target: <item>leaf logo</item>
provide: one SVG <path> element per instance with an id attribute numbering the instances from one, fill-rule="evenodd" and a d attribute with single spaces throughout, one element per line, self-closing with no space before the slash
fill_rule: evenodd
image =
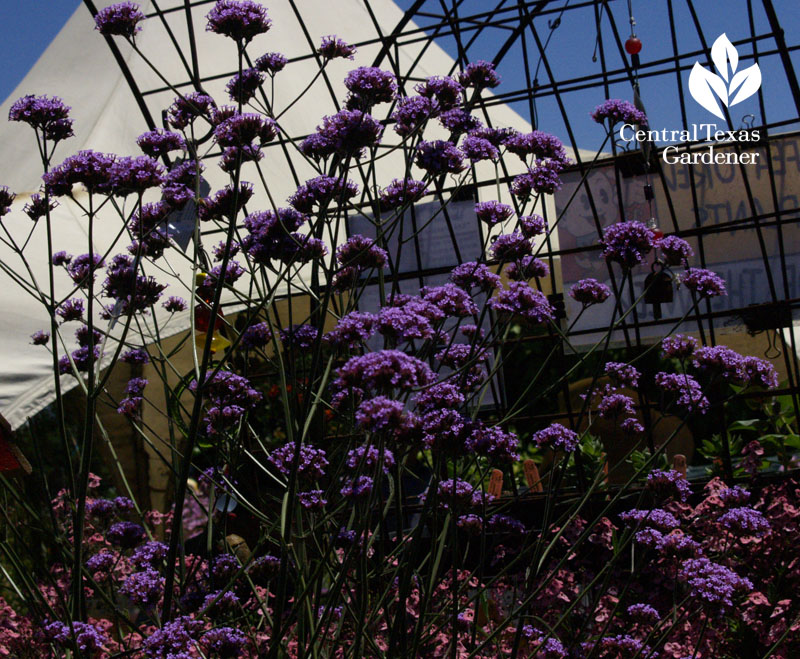
<path id="1" fill-rule="evenodd" d="M 739 56 L 735 47 L 724 33 L 712 44 L 711 57 L 718 75 L 706 69 L 696 61 L 689 77 L 689 90 L 693 98 L 704 108 L 723 120 L 724 116 L 717 99 L 727 108 L 745 100 L 757 92 L 761 85 L 762 77 L 758 63 L 737 72 Z"/>

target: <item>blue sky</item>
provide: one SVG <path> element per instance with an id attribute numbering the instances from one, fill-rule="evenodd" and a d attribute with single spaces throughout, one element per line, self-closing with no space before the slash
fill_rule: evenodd
<path id="1" fill-rule="evenodd" d="M 4 64 L 0 71 L 0 98 L 6 99 L 79 4 L 81 0 L 0 0 L 0 55 Z M 600 72 L 600 63 L 591 61 L 597 35 L 592 7 L 564 12 L 559 28 L 554 30 L 547 51 L 556 78 L 563 80 Z M 733 43 L 750 35 L 747 0 L 694 0 L 699 19 L 709 43 L 724 31 Z M 643 64 L 671 56 L 666 2 L 633 0 L 637 33 L 645 45 L 641 55 Z M 642 96 L 653 127 L 680 128 L 677 79 L 671 74 L 642 79 Z M 795 120 L 798 114 L 791 97 L 782 66 L 776 55 L 760 59 L 764 82 L 762 87 L 768 122 Z M 568 117 L 580 145 L 590 149 L 599 147 L 603 132 L 591 123 L 587 113 L 607 96 L 601 88 L 564 93 L 563 97 Z M 523 65 L 525 59 L 519 43 L 511 49 L 499 68 L 503 81 L 498 93 L 519 89 L 524 82 Z M 700 50 L 700 43 L 683 0 L 674 0 L 679 49 L 683 51 Z M 566 141 L 567 133 L 562 115 L 552 95 L 536 101 L 541 128 L 557 134 Z M 795 0 L 773 0 L 790 45 L 800 43 L 800 11 Z M 508 29 L 486 29 L 470 50 L 470 59 L 491 59 L 508 33 Z M 734 123 L 740 125 L 745 114 L 756 114 L 756 125 L 762 122 L 757 96 L 731 109 Z M 617 0 L 609 4 L 624 40 L 628 30 L 627 3 Z M 613 38 L 608 21 L 604 19 L 602 32 L 610 69 L 622 66 L 620 56 L 609 47 Z M 689 99 L 687 103 L 688 123 L 714 120 L 713 116 Z M 497 3 L 483 0 L 464 0 L 460 6 L 463 13 L 486 11 Z M 769 32 L 768 24 L 759 2 L 754 0 L 753 19 L 757 32 Z M 631 99 L 630 84 L 623 82 L 611 86 L 608 96 Z M 535 24 L 543 42 L 549 33 L 548 24 L 557 15 L 552 14 L 535 19 Z M 454 56 L 457 52 L 452 38 L 443 38 L 439 43 Z M 530 115 L 528 102 L 519 102 L 514 107 L 527 119 Z M 539 63 L 538 53 L 528 53 L 528 64 L 534 70 Z M 796 71 L 800 72 L 800 52 L 792 55 Z M 544 85 L 549 81 L 542 66 L 538 77 Z M 402 8 L 410 6 L 413 0 L 397 0 Z M 746 57 L 750 52 L 743 45 L 739 56 Z M 440 4 L 431 0 L 426 4 L 435 10 Z M 688 70 L 681 75 L 685 92 Z M 762 41 L 765 48 L 772 48 L 772 40 Z M 562 6 L 566 0 L 555 0 L 553 7 Z M 425 18 L 419 18 L 420 25 L 425 26 Z"/>

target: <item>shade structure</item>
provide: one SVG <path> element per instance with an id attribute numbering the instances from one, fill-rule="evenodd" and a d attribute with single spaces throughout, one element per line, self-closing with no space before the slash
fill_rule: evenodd
<path id="1" fill-rule="evenodd" d="M 230 40 L 204 30 L 209 3 L 194 3 L 191 9 L 191 40 L 183 2 L 161 2 L 157 16 L 153 4 L 143 3 L 143 10 L 150 15 L 135 43 L 146 61 L 121 39 L 113 42 L 116 60 L 104 38 L 93 29 L 92 17 L 86 6 L 80 6 L 0 110 L 4 117 L 15 99 L 27 94 L 59 96 L 72 108 L 75 136 L 59 146 L 54 163 L 84 148 L 127 156 L 139 154 L 135 138 L 148 129 L 163 126 L 162 112 L 179 93 L 187 93 L 198 87 L 187 58 L 196 52 L 197 68 L 202 74 L 202 88 L 222 105 L 227 101 L 225 87 L 236 69 L 236 47 Z M 303 3 L 281 2 L 269 6 L 274 29 L 258 38 L 248 47 L 248 53 L 282 52 L 290 62 L 274 83 L 274 104 L 285 136 L 267 149 L 262 169 L 273 198 L 282 203 L 314 171 L 291 142 L 312 133 L 323 115 L 336 113 L 347 93 L 342 81 L 348 70 L 381 59 L 397 71 L 413 71 L 415 81 L 433 74 L 448 74 L 456 67 L 453 59 L 433 42 L 416 40 L 386 55 L 380 27 L 403 23 L 404 13 L 390 0 L 366 3 L 356 0 L 328 3 L 316 1 Z M 0 304 L 5 309 L 0 364 L 0 410 L 15 428 L 53 399 L 52 359 L 47 350 L 29 344 L 32 332 L 50 327 L 36 288 L 21 289 L 13 284 L 13 271 L 30 271 L 33 280 L 45 291 L 50 253 L 62 250 L 74 255 L 88 252 L 87 221 L 81 205 L 87 200 L 76 191 L 75 202 L 63 198 L 52 214 L 51 248 L 43 220 L 34 227 L 21 210 L 40 187 L 42 168 L 31 129 L 19 123 L 3 122 L 0 126 L 4 157 L 0 165 L 0 182 L 17 194 L 12 213 L 4 219 L 17 244 L 27 243 L 24 262 L 6 243 L 0 249 L 3 266 Z M 168 259 L 168 268 L 153 274 L 169 286 L 165 294 L 187 297 L 192 283 L 191 259 L 180 254 Z M 338 59 L 327 64 L 321 73 L 316 49 L 322 37 L 333 34 L 360 46 L 354 60 Z M 109 256 L 124 249 L 125 242 L 108 251 L 122 228 L 119 220 L 94 223 L 93 250 Z M 161 340 L 189 327 L 189 314 L 170 314 L 157 308 Z M 491 124 L 529 131 L 527 122 L 504 104 L 491 107 Z M 204 177 L 213 191 L 227 184 L 228 176 L 217 167 L 218 155 L 209 159 Z M 383 185 L 395 177 L 400 154 L 382 159 L 377 177 Z M 73 286 L 65 272 L 56 272 L 56 297 L 66 298 Z M 478 174 L 492 181 L 497 172 L 490 165 Z M 64 388 L 75 386 L 74 377 L 63 376 Z M 290 103 L 313 81 L 299 103 Z M 252 204 L 267 207 L 268 200 L 255 198 Z M 86 3 L 96 10 L 111 3 Z M 74 347 L 67 336 L 61 351 Z M 230 295 L 222 302 L 236 305 Z M 111 333 L 121 328 L 111 325 Z"/>

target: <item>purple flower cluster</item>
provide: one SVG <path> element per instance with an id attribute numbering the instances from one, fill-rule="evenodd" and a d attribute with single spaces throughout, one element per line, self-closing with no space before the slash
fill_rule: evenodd
<path id="1" fill-rule="evenodd" d="M 391 117 L 395 122 L 394 130 L 399 135 L 404 137 L 411 134 L 419 128 L 430 118 L 438 115 L 439 108 L 436 102 L 424 96 L 414 96 L 412 97 L 403 97 L 398 100 Z"/>
<path id="2" fill-rule="evenodd" d="M 247 637 L 239 630 L 229 627 L 222 626 L 209 630 L 200 638 L 201 645 L 206 648 L 207 652 L 214 654 L 222 659 L 227 659 L 241 656 L 242 651 L 247 643 Z"/>
<path id="3" fill-rule="evenodd" d="M 190 656 L 205 626 L 202 620 L 195 619 L 189 616 L 180 616 L 158 628 L 143 641 L 142 647 L 148 657 L 155 659 L 186 659 Z"/>
<path id="4" fill-rule="evenodd" d="M 158 572 L 152 569 L 147 569 L 141 572 L 135 572 L 128 576 L 120 588 L 119 592 L 129 598 L 134 604 L 145 609 L 152 609 L 158 602 L 163 592 L 165 580 Z"/>
<path id="5" fill-rule="evenodd" d="M 610 376 L 618 383 L 622 385 L 634 388 L 638 386 L 640 377 L 640 372 L 634 367 L 628 364 L 616 362 L 607 362 L 605 366 L 605 373 Z"/>
<path id="6" fill-rule="evenodd" d="M 72 136 L 73 132 L 72 128 L 73 120 L 69 118 L 69 108 L 59 97 L 53 97 L 28 95 L 20 98 L 13 103 L 9 111 L 9 120 L 27 123 L 42 134 L 45 139 L 57 142 Z"/>
<path id="7" fill-rule="evenodd" d="M 394 99 L 397 93 L 397 80 L 393 73 L 381 69 L 377 67 L 359 67 L 350 71 L 345 78 L 344 83 L 350 94 L 347 104 L 350 109 L 358 107 L 365 110 L 379 103 L 390 102 Z"/>
<path id="8" fill-rule="evenodd" d="M 610 297 L 611 293 L 609 287 L 593 278 L 587 278 L 579 281 L 570 288 L 569 295 L 575 300 L 585 306 L 602 303 Z"/>
<path id="9" fill-rule="evenodd" d="M 142 526 L 133 522 L 125 521 L 113 523 L 106 533 L 106 538 L 110 544 L 119 547 L 124 550 L 128 549 L 132 549 L 141 543 L 145 536 L 145 531 Z"/>
<path id="10" fill-rule="evenodd" d="M 653 490 L 659 495 L 667 497 L 673 497 L 681 502 L 685 502 L 691 494 L 691 488 L 685 477 L 679 472 L 675 470 L 652 470 L 647 477 L 647 487 Z"/>
<path id="11" fill-rule="evenodd" d="M 676 335 L 673 337 L 667 337 L 662 340 L 662 348 L 665 356 L 684 360 L 693 355 L 694 352 L 698 345 L 697 341 L 694 337 L 681 335 Z"/>
<path id="12" fill-rule="evenodd" d="M 108 640 L 106 634 L 92 624 L 76 621 L 69 624 L 58 621 L 45 624 L 44 631 L 45 635 L 48 639 L 64 648 L 76 648 L 82 653 L 91 656 L 101 651 Z"/>
<path id="13" fill-rule="evenodd" d="M 441 113 L 438 118 L 441 125 L 454 135 L 459 135 L 476 129 L 480 127 L 480 121 L 465 111 L 460 108 L 452 108 Z"/>
<path id="14" fill-rule="evenodd" d="M 323 175 L 313 179 L 308 180 L 302 185 L 297 190 L 288 200 L 291 206 L 302 213 L 310 213 L 316 204 L 321 209 L 327 207 L 329 203 L 335 200 L 338 204 L 344 202 L 358 194 L 358 186 L 352 181 Z"/>
<path id="15" fill-rule="evenodd" d="M 476 89 L 493 88 L 498 86 L 501 80 L 499 75 L 496 72 L 492 63 L 483 60 L 479 60 L 468 64 L 465 70 L 460 73 L 458 77 L 460 84 L 464 87 L 471 87 Z"/>
<path id="16" fill-rule="evenodd" d="M 710 270 L 699 268 L 688 268 L 684 274 L 679 278 L 679 283 L 702 298 L 706 297 L 710 298 L 725 295 L 727 295 L 725 281 L 720 276 Z"/>
<path id="17" fill-rule="evenodd" d="M 454 317 L 464 317 L 477 314 L 478 310 L 477 306 L 465 290 L 453 283 L 446 283 L 446 284 L 434 287 L 423 287 L 420 291 L 423 301 L 434 306 L 447 316 Z"/>
<path id="18" fill-rule="evenodd" d="M 711 561 L 707 558 L 703 557 L 684 560 L 679 573 L 679 578 L 687 583 L 690 588 L 691 595 L 713 605 L 725 607 L 733 606 L 732 597 L 739 591 L 751 591 L 754 587 L 748 579 L 739 576 L 729 568 Z"/>
<path id="19" fill-rule="evenodd" d="M 323 117 L 323 124 L 317 127 L 317 132 L 305 140 L 301 145 L 301 149 L 305 154 L 315 158 L 324 158 L 334 153 L 343 157 L 352 156 L 359 158 L 363 157 L 364 149 L 379 145 L 384 127 L 369 114 L 357 109 L 344 109 L 334 115 Z"/>
<path id="20" fill-rule="evenodd" d="M 167 119 L 169 124 L 173 127 L 180 130 L 184 129 L 194 122 L 199 116 L 207 116 L 215 106 L 214 100 L 209 96 L 200 92 L 193 92 L 176 98 L 172 105 L 167 109 Z"/>
<path id="21" fill-rule="evenodd" d="M 510 263 L 505 270 L 506 275 L 510 280 L 519 281 L 527 281 L 534 278 L 543 278 L 548 276 L 550 272 L 549 266 L 543 261 L 531 255 L 521 257 L 518 261 Z"/>
<path id="22" fill-rule="evenodd" d="M 283 70 L 289 60 L 282 54 L 277 52 L 271 52 L 263 55 L 255 60 L 255 66 L 260 72 L 272 75 Z"/>
<path id="23" fill-rule="evenodd" d="M 198 217 L 200 221 L 209 221 L 214 220 L 229 221 L 237 215 L 249 201 L 253 194 L 253 186 L 248 182 L 242 182 L 235 190 L 231 185 L 227 185 L 217 192 L 214 196 L 201 199 L 198 206 Z"/>
<path id="24" fill-rule="evenodd" d="M 49 200 L 45 197 L 35 192 L 30 198 L 29 202 L 23 207 L 23 211 L 32 221 L 36 222 L 58 206 L 58 202 L 54 200 Z"/>
<path id="25" fill-rule="evenodd" d="M 445 110 L 453 107 L 459 103 L 463 89 L 462 85 L 457 81 L 451 78 L 442 76 L 434 76 L 428 78 L 423 82 L 416 85 L 414 89 L 417 93 L 427 98 L 435 100 L 441 109 Z"/>
<path id="26" fill-rule="evenodd" d="M 72 187 L 77 184 L 82 184 L 89 193 L 107 193 L 111 191 L 111 171 L 115 157 L 90 150 L 83 150 L 67 158 L 60 164 L 44 174 L 42 178 L 49 193 L 54 196 L 63 196 L 71 194 Z"/>
<path id="27" fill-rule="evenodd" d="M 648 126 L 648 121 L 646 115 L 631 103 L 627 101 L 618 99 L 608 99 L 595 108 L 591 115 L 592 119 L 598 123 L 602 123 L 608 118 L 610 125 L 621 121 L 627 123 L 643 126 Z"/>
<path id="28" fill-rule="evenodd" d="M 337 377 L 331 385 L 336 392 L 352 392 L 359 394 L 397 389 L 403 391 L 407 391 L 427 385 L 435 379 L 428 365 L 417 358 L 397 350 L 382 350 L 350 358 L 336 373 Z"/>
<path id="29" fill-rule="evenodd" d="M 387 429 L 394 429 L 401 425 L 404 408 L 403 402 L 390 399 L 385 396 L 379 396 L 366 400 L 359 405 L 355 417 L 358 424 L 371 432 L 377 432 Z"/>
<path id="30" fill-rule="evenodd" d="M 280 473 L 287 477 L 291 474 L 296 454 L 298 455 L 296 471 L 298 478 L 312 481 L 322 478 L 329 463 L 324 450 L 307 444 L 301 444 L 298 451 L 295 442 L 289 442 L 272 451 L 268 459 L 271 464 L 277 468 Z"/>
<path id="31" fill-rule="evenodd" d="M 676 266 L 685 264 L 689 258 L 693 256 L 694 252 L 688 242 L 675 235 L 670 235 L 656 241 L 656 245 L 662 252 L 668 265 Z"/>
<path id="32" fill-rule="evenodd" d="M 249 233 L 242 239 L 241 247 L 256 263 L 267 264 L 273 259 L 286 263 L 305 260 L 314 253 L 326 254 L 326 248 L 315 238 L 296 233 L 296 229 L 300 228 L 307 220 L 306 216 L 292 208 L 279 208 L 277 212 L 267 211 L 254 213 L 245 217 L 244 224 Z"/>
<path id="33" fill-rule="evenodd" d="M 470 292 L 474 287 L 486 292 L 490 292 L 500 287 L 501 283 L 500 277 L 489 269 L 485 264 L 474 262 L 466 262 L 457 266 L 451 271 L 450 280 L 456 285 L 468 292 Z"/>
<path id="34" fill-rule="evenodd" d="M 264 80 L 264 74 L 256 68 L 247 68 L 236 74 L 230 79 L 226 86 L 226 90 L 231 100 L 238 103 L 244 104 L 253 99 Z"/>
<path id="35" fill-rule="evenodd" d="M 762 535 L 770 531 L 770 525 L 761 512 L 749 507 L 738 507 L 730 509 L 721 516 L 718 521 L 724 527 L 739 535 Z"/>
<path id="36" fill-rule="evenodd" d="M 120 254 L 115 256 L 106 270 L 107 277 L 103 284 L 103 294 L 117 301 L 121 306 L 122 313 L 141 313 L 156 304 L 166 286 L 157 282 L 153 277 L 139 274 L 134 261 L 130 256 Z"/>
<path id="37" fill-rule="evenodd" d="M 381 191 L 380 200 L 382 210 L 391 210 L 418 202 L 428 193 L 428 187 L 424 182 L 409 178 L 407 179 L 395 179 Z"/>
<path id="38" fill-rule="evenodd" d="M 664 531 L 668 531 L 678 528 L 680 524 L 679 520 L 671 513 L 662 509 L 642 510 L 644 509 L 633 509 L 620 514 L 620 520 L 631 526 L 652 527 Z"/>
<path id="39" fill-rule="evenodd" d="M 474 210 L 479 220 L 486 222 L 489 226 L 493 226 L 510 218 L 513 214 L 513 208 L 510 206 L 491 199 L 490 201 L 480 202 L 475 205 Z"/>
<path id="40" fill-rule="evenodd" d="M 432 142 L 426 141 L 420 142 L 415 161 L 420 168 L 435 176 L 448 173 L 460 173 L 466 167 L 463 161 L 463 152 L 451 142 L 443 140 L 436 140 Z"/>
<path id="41" fill-rule="evenodd" d="M 604 229 L 601 242 L 604 246 L 603 255 L 606 259 L 617 262 L 626 267 L 632 267 L 644 261 L 645 257 L 652 249 L 655 243 L 655 233 L 643 223 L 634 221 L 614 223 Z"/>
<path id="42" fill-rule="evenodd" d="M 173 151 L 185 150 L 186 146 L 185 139 L 179 134 L 168 131 L 154 130 L 143 133 L 137 139 L 137 144 L 147 156 L 157 158 Z"/>
<path id="43" fill-rule="evenodd" d="M 536 324 L 545 322 L 554 319 L 554 310 L 544 294 L 528 285 L 527 283 L 518 281 L 511 281 L 507 289 L 503 289 L 494 297 L 489 300 L 488 305 L 497 312 L 503 312 L 520 316 L 526 320 Z"/>
<path id="44" fill-rule="evenodd" d="M 354 348 L 368 340 L 373 334 L 375 330 L 377 319 L 375 315 L 364 312 L 353 311 L 347 314 L 340 319 L 334 329 L 329 332 L 324 336 L 324 340 L 330 344 L 339 347 L 345 347 Z"/>
<path id="45" fill-rule="evenodd" d="M 331 35 L 322 38 L 321 44 L 318 50 L 319 54 L 327 60 L 339 58 L 354 59 L 354 55 L 357 51 L 356 47 L 345 42 L 335 35 Z"/>
<path id="46" fill-rule="evenodd" d="M 299 352 L 303 352 L 311 350 L 316 343 L 319 333 L 317 328 L 311 325 L 305 324 L 298 324 L 282 329 L 279 333 L 279 337 L 285 348 L 289 349 L 293 349 Z"/>
<path id="47" fill-rule="evenodd" d="M 120 2 L 100 10 L 95 17 L 95 29 L 105 36 L 116 35 L 131 38 L 142 29 L 138 24 L 146 18 L 138 4 L 131 2 Z"/>
<path id="48" fill-rule="evenodd" d="M 503 141 L 508 151 L 518 156 L 523 162 L 527 161 L 528 156 L 532 155 L 538 160 L 553 160 L 562 166 L 566 165 L 569 161 L 562 143 L 557 137 L 541 131 L 535 130 L 530 133 L 513 133 Z"/>
<path id="49" fill-rule="evenodd" d="M 462 510 L 471 508 L 480 507 L 484 501 L 488 501 L 491 497 L 487 494 L 484 494 L 479 487 L 476 487 L 466 481 L 458 479 L 447 479 L 438 483 L 436 493 L 437 501 L 440 507 L 446 510 Z"/>
<path id="50" fill-rule="evenodd" d="M 531 440 L 537 447 L 555 450 L 562 450 L 566 452 L 573 452 L 579 447 L 579 436 L 573 431 L 558 423 L 554 423 L 549 426 L 533 434 Z"/>
<path id="51" fill-rule="evenodd" d="M 362 235 L 357 234 L 350 237 L 347 241 L 337 248 L 336 255 L 337 260 L 342 267 L 353 267 L 361 269 L 380 268 L 385 267 L 388 261 L 388 254 L 384 249 L 376 245 L 374 240 Z"/>
<path id="52" fill-rule="evenodd" d="M 491 247 L 491 252 L 494 259 L 501 262 L 516 261 L 532 254 L 532 246 L 529 239 L 517 230 L 511 233 L 498 235 Z"/>
<path id="53" fill-rule="evenodd" d="M 705 414 L 710 405 L 699 384 L 692 376 L 684 374 L 672 374 L 664 372 L 658 372 L 655 377 L 655 383 L 664 391 L 678 394 L 676 404 L 689 412 L 698 411 Z"/>
<path id="54" fill-rule="evenodd" d="M 513 180 L 510 190 L 511 194 L 524 202 L 533 194 L 553 194 L 563 186 L 559 175 L 564 165 L 556 160 L 539 161 L 534 167 L 529 167 L 527 172 L 519 175 Z"/>
<path id="55" fill-rule="evenodd" d="M 259 34 L 267 32 L 272 22 L 267 16 L 267 11 L 263 6 L 251 0 L 218 0 L 214 7 L 207 15 L 207 30 L 233 39 L 240 44 L 246 44 Z"/>
<path id="56" fill-rule="evenodd" d="M 208 375 L 202 388 L 203 395 L 209 403 L 204 417 L 205 431 L 209 437 L 219 437 L 232 428 L 236 427 L 246 412 L 253 409 L 262 398 L 261 394 L 251 386 L 249 381 L 244 377 L 221 369 L 213 375 Z M 193 379 L 188 388 L 193 392 L 198 393 L 198 382 Z"/>

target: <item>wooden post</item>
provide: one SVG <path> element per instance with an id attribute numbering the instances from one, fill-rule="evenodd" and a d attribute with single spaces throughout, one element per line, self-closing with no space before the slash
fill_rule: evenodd
<path id="1" fill-rule="evenodd" d="M 673 457 L 673 469 L 681 474 L 685 479 L 687 474 L 687 463 L 686 456 L 682 454 L 675 454 Z"/>
<path id="2" fill-rule="evenodd" d="M 500 469 L 492 469 L 488 487 L 488 494 L 496 498 L 502 495 L 503 473 Z"/>
<path id="3" fill-rule="evenodd" d="M 538 468 L 534 460 L 529 458 L 523 462 L 523 468 L 526 482 L 530 490 L 537 492 L 543 492 L 543 486 Z"/>

